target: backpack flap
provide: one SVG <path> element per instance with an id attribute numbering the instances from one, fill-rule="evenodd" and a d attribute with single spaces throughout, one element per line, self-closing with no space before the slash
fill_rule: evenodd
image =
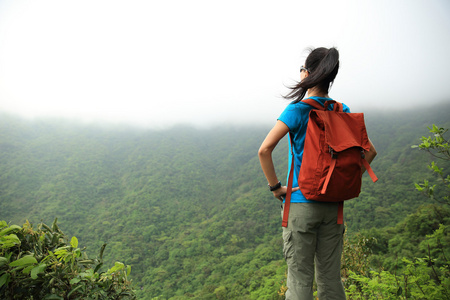
<path id="1" fill-rule="evenodd" d="M 316 111 L 317 117 L 321 119 L 325 134 L 325 143 L 329 146 L 330 152 L 336 152 L 338 153 L 351 148 L 356 147 L 361 151 L 362 162 L 373 182 L 376 182 L 378 179 L 369 164 L 365 159 L 364 151 L 370 151 L 370 144 L 365 125 L 363 113 L 350 113 L 322 111 Z M 331 162 L 330 170 L 325 182 L 322 192 L 324 194 L 336 162 L 336 158 L 333 158 Z"/>
<path id="2" fill-rule="evenodd" d="M 366 151 L 370 151 L 370 145 L 364 121 L 364 117 L 363 113 L 351 113 L 324 111 L 314 111 L 321 120 L 323 122 L 325 134 L 325 143 L 329 146 L 337 153 L 352 147 L 360 147 Z"/>

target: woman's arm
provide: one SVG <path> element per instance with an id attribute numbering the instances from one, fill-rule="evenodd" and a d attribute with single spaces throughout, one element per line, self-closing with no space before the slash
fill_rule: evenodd
<path id="1" fill-rule="evenodd" d="M 371 163 L 377 154 L 377 152 L 373 144 L 369 138 L 370 147 L 369 151 L 365 152 L 365 158 L 369 164 Z M 366 170 L 366 169 L 363 164 L 362 168 L 362 175 Z"/>
<path id="2" fill-rule="evenodd" d="M 280 121 L 278 121 L 269 133 L 263 142 L 258 152 L 258 154 L 261 166 L 267 180 L 270 186 L 276 185 L 279 181 L 274 168 L 272 157 L 272 153 L 278 142 L 290 131 L 286 124 Z M 287 186 L 283 186 L 273 192 L 274 196 L 279 200 L 282 201 L 282 196 L 286 194 L 287 190 Z M 298 188 L 294 188 L 293 191 L 299 190 Z"/>

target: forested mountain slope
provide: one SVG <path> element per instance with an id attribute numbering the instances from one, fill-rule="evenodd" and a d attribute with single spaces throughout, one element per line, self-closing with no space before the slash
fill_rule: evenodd
<path id="1" fill-rule="evenodd" d="M 90 249 L 99 249 L 103 242 L 109 243 L 104 255 L 111 261 L 120 260 L 133 266 L 132 276 L 142 299 L 187 297 L 208 298 L 222 295 L 260 299 L 274 297 L 284 275 L 284 267 L 281 260 L 280 217 L 279 203 L 269 193 L 257 157 L 257 151 L 269 128 L 259 127 L 218 127 L 202 130 L 181 126 L 159 131 L 128 128 L 91 126 L 52 121 L 27 121 L 4 115 L 0 119 L 0 220 L 21 224 L 27 220 L 36 223 L 42 220 L 50 224 L 57 216 L 61 228 L 68 234 L 77 236 Z M 428 200 L 414 189 L 413 183 L 430 176 L 426 167 L 429 156 L 410 146 L 419 142 L 420 136 L 429 134 L 426 126 L 433 124 L 450 127 L 450 104 L 443 104 L 435 109 L 426 111 L 370 112 L 365 114 L 369 134 L 379 153 L 372 166 L 380 181 L 374 184 L 365 175 L 362 194 L 358 199 L 346 202 L 345 215 L 350 233 L 364 228 L 393 226 Z M 282 141 L 274 154 L 280 178 L 284 183 L 287 166 L 287 141 Z"/>

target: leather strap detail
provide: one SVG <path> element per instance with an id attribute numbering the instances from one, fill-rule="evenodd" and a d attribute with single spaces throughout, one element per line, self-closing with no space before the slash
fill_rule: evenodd
<path id="1" fill-rule="evenodd" d="M 324 183 L 323 187 L 321 191 L 321 194 L 325 194 L 332 174 L 336 165 L 337 158 L 332 158 L 331 161 L 328 173 Z"/>
<path id="2" fill-rule="evenodd" d="M 362 159 L 363 163 L 363 164 L 365 167 L 367 171 L 373 182 L 376 182 L 378 179 L 374 172 L 373 171 L 370 165 L 367 161 L 366 159 Z"/>
<path id="3" fill-rule="evenodd" d="M 343 224 L 343 213 L 344 203 L 342 200 L 340 203 L 339 201 L 338 207 L 338 211 L 337 224 Z"/>
<path id="4" fill-rule="evenodd" d="M 288 223 L 289 211 L 291 198 L 293 181 L 294 160 L 294 156 L 292 154 L 292 159 L 289 176 L 288 180 L 287 191 L 285 199 L 284 209 L 283 212 L 282 227 L 287 227 Z"/>
<path id="5" fill-rule="evenodd" d="M 295 159 L 293 151 L 293 141 L 291 133 L 289 133 L 290 140 L 291 154 L 292 158 L 290 170 L 288 180 L 287 187 L 287 191 L 285 199 L 285 203 L 283 212 L 282 227 L 287 227 L 288 223 L 289 211 L 291 198 L 293 182 L 293 175 Z"/>

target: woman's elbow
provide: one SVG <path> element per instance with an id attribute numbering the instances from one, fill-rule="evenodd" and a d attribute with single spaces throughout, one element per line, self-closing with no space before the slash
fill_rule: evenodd
<path id="1" fill-rule="evenodd" d="M 377 152 L 373 143 L 369 140 L 370 145 L 369 154 L 373 157 L 375 157 L 377 154 Z"/>
<path id="2" fill-rule="evenodd" d="M 377 154 L 377 152 L 374 146 L 373 147 L 373 143 L 371 146 L 372 146 L 370 150 L 370 153 L 371 151 L 374 158 Z"/>
<path id="3" fill-rule="evenodd" d="M 372 146 L 368 152 L 366 154 L 366 158 L 369 163 L 372 162 L 373 159 L 377 156 L 377 152 L 375 148 Z"/>
<path id="4" fill-rule="evenodd" d="M 271 155 L 272 151 L 272 149 L 264 146 L 263 144 L 259 149 L 258 151 L 258 155 L 261 159 L 261 157 L 265 157 L 269 155 Z"/>

